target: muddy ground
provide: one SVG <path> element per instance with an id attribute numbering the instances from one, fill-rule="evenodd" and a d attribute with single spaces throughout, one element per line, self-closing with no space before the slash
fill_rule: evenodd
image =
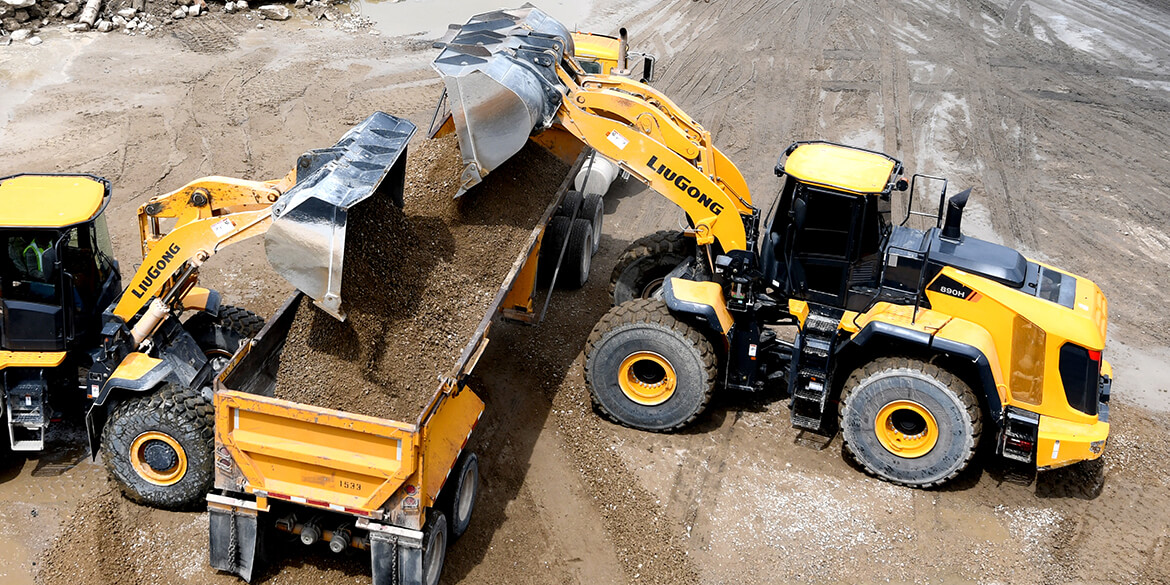
<path id="1" fill-rule="evenodd" d="M 599 0 L 581 27 L 611 33 L 624 22 L 638 45 L 660 55 L 658 86 L 712 131 L 715 141 L 742 169 L 759 205 L 769 203 L 777 185 L 771 167 L 793 139 L 823 138 L 878 148 L 901 158 L 913 172 L 949 176 L 953 188 L 975 187 L 963 229 L 1094 279 L 1110 298 L 1110 356 L 1117 374 L 1106 488 L 1093 500 L 1062 490 L 1054 477 L 1036 478 L 984 458 L 943 490 L 900 489 L 869 478 L 842 460 L 839 437 L 829 441 L 793 431 L 780 396 L 722 395 L 695 427 L 670 436 L 640 433 L 606 423 L 590 412 L 578 352 L 593 323 L 606 309 L 607 272 L 626 243 L 641 234 L 678 225 L 680 214 L 660 197 L 629 185 L 607 197 L 605 234 L 586 289 L 554 295 L 548 319 L 539 327 L 497 326 L 474 382 L 489 406 L 472 443 L 482 457 L 483 491 L 469 532 L 451 549 L 445 582 L 598 583 L 653 582 L 1170 583 L 1170 445 L 1167 323 L 1160 292 L 1170 287 L 1167 131 L 1170 124 L 1170 7 L 1154 0 L 1049 0 L 818 2 L 734 0 L 616 3 Z M 378 108 L 425 123 L 437 89 L 428 43 L 274 24 L 261 32 L 214 15 L 184 21 L 170 36 L 146 39 L 45 36 L 42 46 L 0 47 L 0 172 L 87 170 L 113 179 L 116 199 L 107 212 L 124 267 L 137 256 L 133 212 L 147 197 L 208 174 L 261 178 L 281 177 L 302 150 L 332 143 L 343 130 Z M 144 511 L 110 493 L 100 466 L 87 461 L 79 433 L 60 433 L 51 454 L 10 463 L 0 475 L 0 581 L 18 583 L 232 583 L 203 563 L 206 515 Z M 203 276 L 233 302 L 270 314 L 287 291 L 254 245 L 240 245 L 211 259 Z M 368 583 L 363 560 L 294 550 L 266 580 L 275 583 Z"/>

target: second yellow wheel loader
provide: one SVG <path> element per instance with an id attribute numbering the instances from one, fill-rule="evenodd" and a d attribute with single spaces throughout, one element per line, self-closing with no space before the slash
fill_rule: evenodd
<path id="1" fill-rule="evenodd" d="M 138 270 L 124 283 L 111 247 L 103 213 L 110 199 L 110 183 L 89 175 L 18 175 L 0 179 L 0 239 L 9 249 L 0 266 L 0 373 L 4 385 L 0 400 L 12 450 L 39 451 L 56 412 L 84 411 L 92 454 L 101 454 L 111 476 L 130 498 L 155 506 L 174 508 L 200 503 L 214 481 L 212 381 L 245 339 L 259 332 L 264 321 L 246 310 L 222 304 L 217 292 L 196 286 L 200 266 L 221 248 L 264 234 L 269 263 L 292 284 L 314 298 L 326 310 L 339 317 L 346 215 L 383 186 L 400 196 L 405 162 L 384 154 L 398 151 L 414 130 L 403 121 L 378 112 L 348 132 L 334 147 L 306 152 L 284 178 L 266 182 L 217 177 L 199 179 L 174 192 L 153 198 L 137 210 L 144 257 Z"/>
<path id="2" fill-rule="evenodd" d="M 1047 469 L 1100 458 L 1107 438 L 1111 368 L 1103 358 L 1108 309 L 1101 290 L 1089 280 L 1027 258 L 1011 249 L 961 234 L 960 225 L 969 190 L 947 200 L 945 181 L 916 174 L 907 182 L 901 162 L 884 154 L 825 142 L 800 142 L 785 150 L 775 170 L 784 179 L 776 203 L 766 210 L 756 207 L 741 172 L 712 142 L 710 133 L 653 87 L 622 77 L 586 71 L 574 58 L 573 38 L 559 22 L 528 6 L 478 15 L 454 33 L 433 64 L 445 81 L 451 126 L 459 137 L 468 187 L 532 139 L 556 150 L 579 140 L 684 209 L 690 226 L 682 233 L 660 233 L 634 243 L 621 258 L 613 277 L 615 306 L 596 326 L 586 345 L 586 379 L 598 411 L 623 424 L 648 431 L 671 431 L 689 424 L 703 412 L 715 391 L 787 388 L 794 427 L 823 434 L 840 428 L 847 450 L 874 476 L 907 486 L 930 487 L 952 479 L 967 466 L 983 437 L 991 435 L 997 455 Z M 930 229 L 918 230 L 905 225 L 916 210 L 894 215 L 893 193 L 907 190 L 912 203 L 927 181 L 943 185 Z M 796 326 L 795 342 L 784 342 L 775 332 L 782 326 Z"/>

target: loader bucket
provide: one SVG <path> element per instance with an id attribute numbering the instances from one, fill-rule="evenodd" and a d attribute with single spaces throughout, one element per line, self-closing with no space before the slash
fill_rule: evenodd
<path id="1" fill-rule="evenodd" d="M 390 197 L 397 206 L 402 207 L 407 144 L 417 128 L 413 123 L 381 112 L 376 112 L 346 133 L 333 147 L 309 151 L 298 159 L 295 184 L 272 206 L 273 222 L 265 235 L 265 248 L 270 265 L 291 284 L 315 300 L 319 307 L 341 320 L 345 318 L 341 310 L 342 275 L 347 221 L 352 209 L 372 196 Z"/>
<path id="2" fill-rule="evenodd" d="M 464 165 L 459 196 L 521 149 L 529 136 L 549 128 L 567 90 L 557 76 L 557 65 L 566 54 L 571 56 L 574 50 L 570 33 L 562 24 L 538 9 L 526 5 L 519 9 L 495 11 L 475 16 L 462 26 L 452 25 L 447 36 L 435 46 L 443 49 L 432 64 L 445 84 L 445 95 L 458 139 Z"/>

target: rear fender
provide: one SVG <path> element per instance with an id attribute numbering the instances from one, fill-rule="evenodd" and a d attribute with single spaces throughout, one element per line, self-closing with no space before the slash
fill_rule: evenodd
<path id="1" fill-rule="evenodd" d="M 970 380 L 976 392 L 984 397 L 988 413 L 997 425 L 1002 416 L 1002 402 L 989 358 L 981 347 L 981 341 L 972 335 L 955 335 L 959 330 L 948 331 L 948 327 L 943 327 L 935 335 L 881 321 L 871 321 L 849 341 L 849 351 L 863 350 L 887 354 L 899 347 L 922 350 L 929 355 L 944 355 L 957 358 L 970 363 L 976 379 Z M 993 346 L 989 351 L 995 356 Z"/>
<path id="2" fill-rule="evenodd" d="M 96 459 L 100 443 L 100 438 L 111 409 L 124 394 L 139 394 L 152 391 L 173 376 L 173 370 L 170 364 L 164 360 L 157 359 L 140 352 L 128 354 L 102 386 L 86 414 L 86 426 L 92 458 Z"/>
<path id="3" fill-rule="evenodd" d="M 665 280 L 663 286 L 663 297 L 668 307 L 672 312 L 687 315 L 693 315 L 702 319 L 716 332 L 726 337 L 734 324 L 734 319 L 727 309 L 721 286 L 717 283 L 708 281 L 696 281 L 671 276 Z"/>
<path id="4" fill-rule="evenodd" d="M 221 305 L 221 294 L 217 291 L 201 287 L 192 287 L 183 297 L 181 301 L 184 309 L 200 311 L 208 313 L 213 316 L 218 316 Z"/>

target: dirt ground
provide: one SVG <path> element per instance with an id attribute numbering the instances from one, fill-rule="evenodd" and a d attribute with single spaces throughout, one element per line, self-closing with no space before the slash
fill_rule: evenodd
<path id="1" fill-rule="evenodd" d="M 659 87 L 711 131 L 716 142 L 739 166 L 765 209 L 779 184 L 771 171 L 782 149 L 796 139 L 823 138 L 876 148 L 900 157 L 912 172 L 948 176 L 953 190 L 975 187 L 963 229 L 1096 280 L 1111 301 L 1108 356 L 1116 373 L 1106 487 L 1094 500 L 1063 490 L 1058 476 L 1035 477 L 982 456 L 974 467 L 942 490 L 908 490 L 873 480 L 842 460 L 840 443 L 791 430 L 781 396 L 723 394 L 695 427 L 670 435 L 640 433 L 604 422 L 590 411 L 578 350 L 607 305 L 608 271 L 627 242 L 653 230 L 678 226 L 680 215 L 666 200 L 629 184 L 606 199 L 605 230 L 589 284 L 580 291 L 556 293 L 541 327 L 499 324 L 472 382 L 488 404 L 471 446 L 481 455 L 482 491 L 470 531 L 451 548 L 444 582 L 595 583 L 1170 583 L 1170 434 L 1167 372 L 1170 338 L 1159 292 L 1170 287 L 1170 237 L 1167 233 L 1170 103 L 1170 5 L 1156 0 L 879 0 L 875 2 L 729 0 L 622 3 L 598 0 L 580 28 L 613 33 L 620 22 L 630 28 L 634 44 L 659 55 Z M 325 145 L 377 108 L 426 124 L 438 88 L 429 43 L 273 23 L 261 32 L 213 12 L 157 38 L 44 36 L 44 45 L 0 48 L 0 172 L 85 170 L 111 178 L 117 190 L 108 214 L 125 271 L 137 258 L 134 210 L 148 197 L 207 174 L 261 178 L 281 177 L 301 151 Z M 75 431 L 57 433 L 50 454 L 11 462 L 0 473 L 0 581 L 7 583 L 237 583 L 205 567 L 206 514 L 142 510 L 114 495 Z M 249 243 L 228 250 L 209 261 L 203 277 L 234 303 L 271 314 L 288 290 Z M 364 559 L 290 548 L 265 583 L 369 583 Z"/>

